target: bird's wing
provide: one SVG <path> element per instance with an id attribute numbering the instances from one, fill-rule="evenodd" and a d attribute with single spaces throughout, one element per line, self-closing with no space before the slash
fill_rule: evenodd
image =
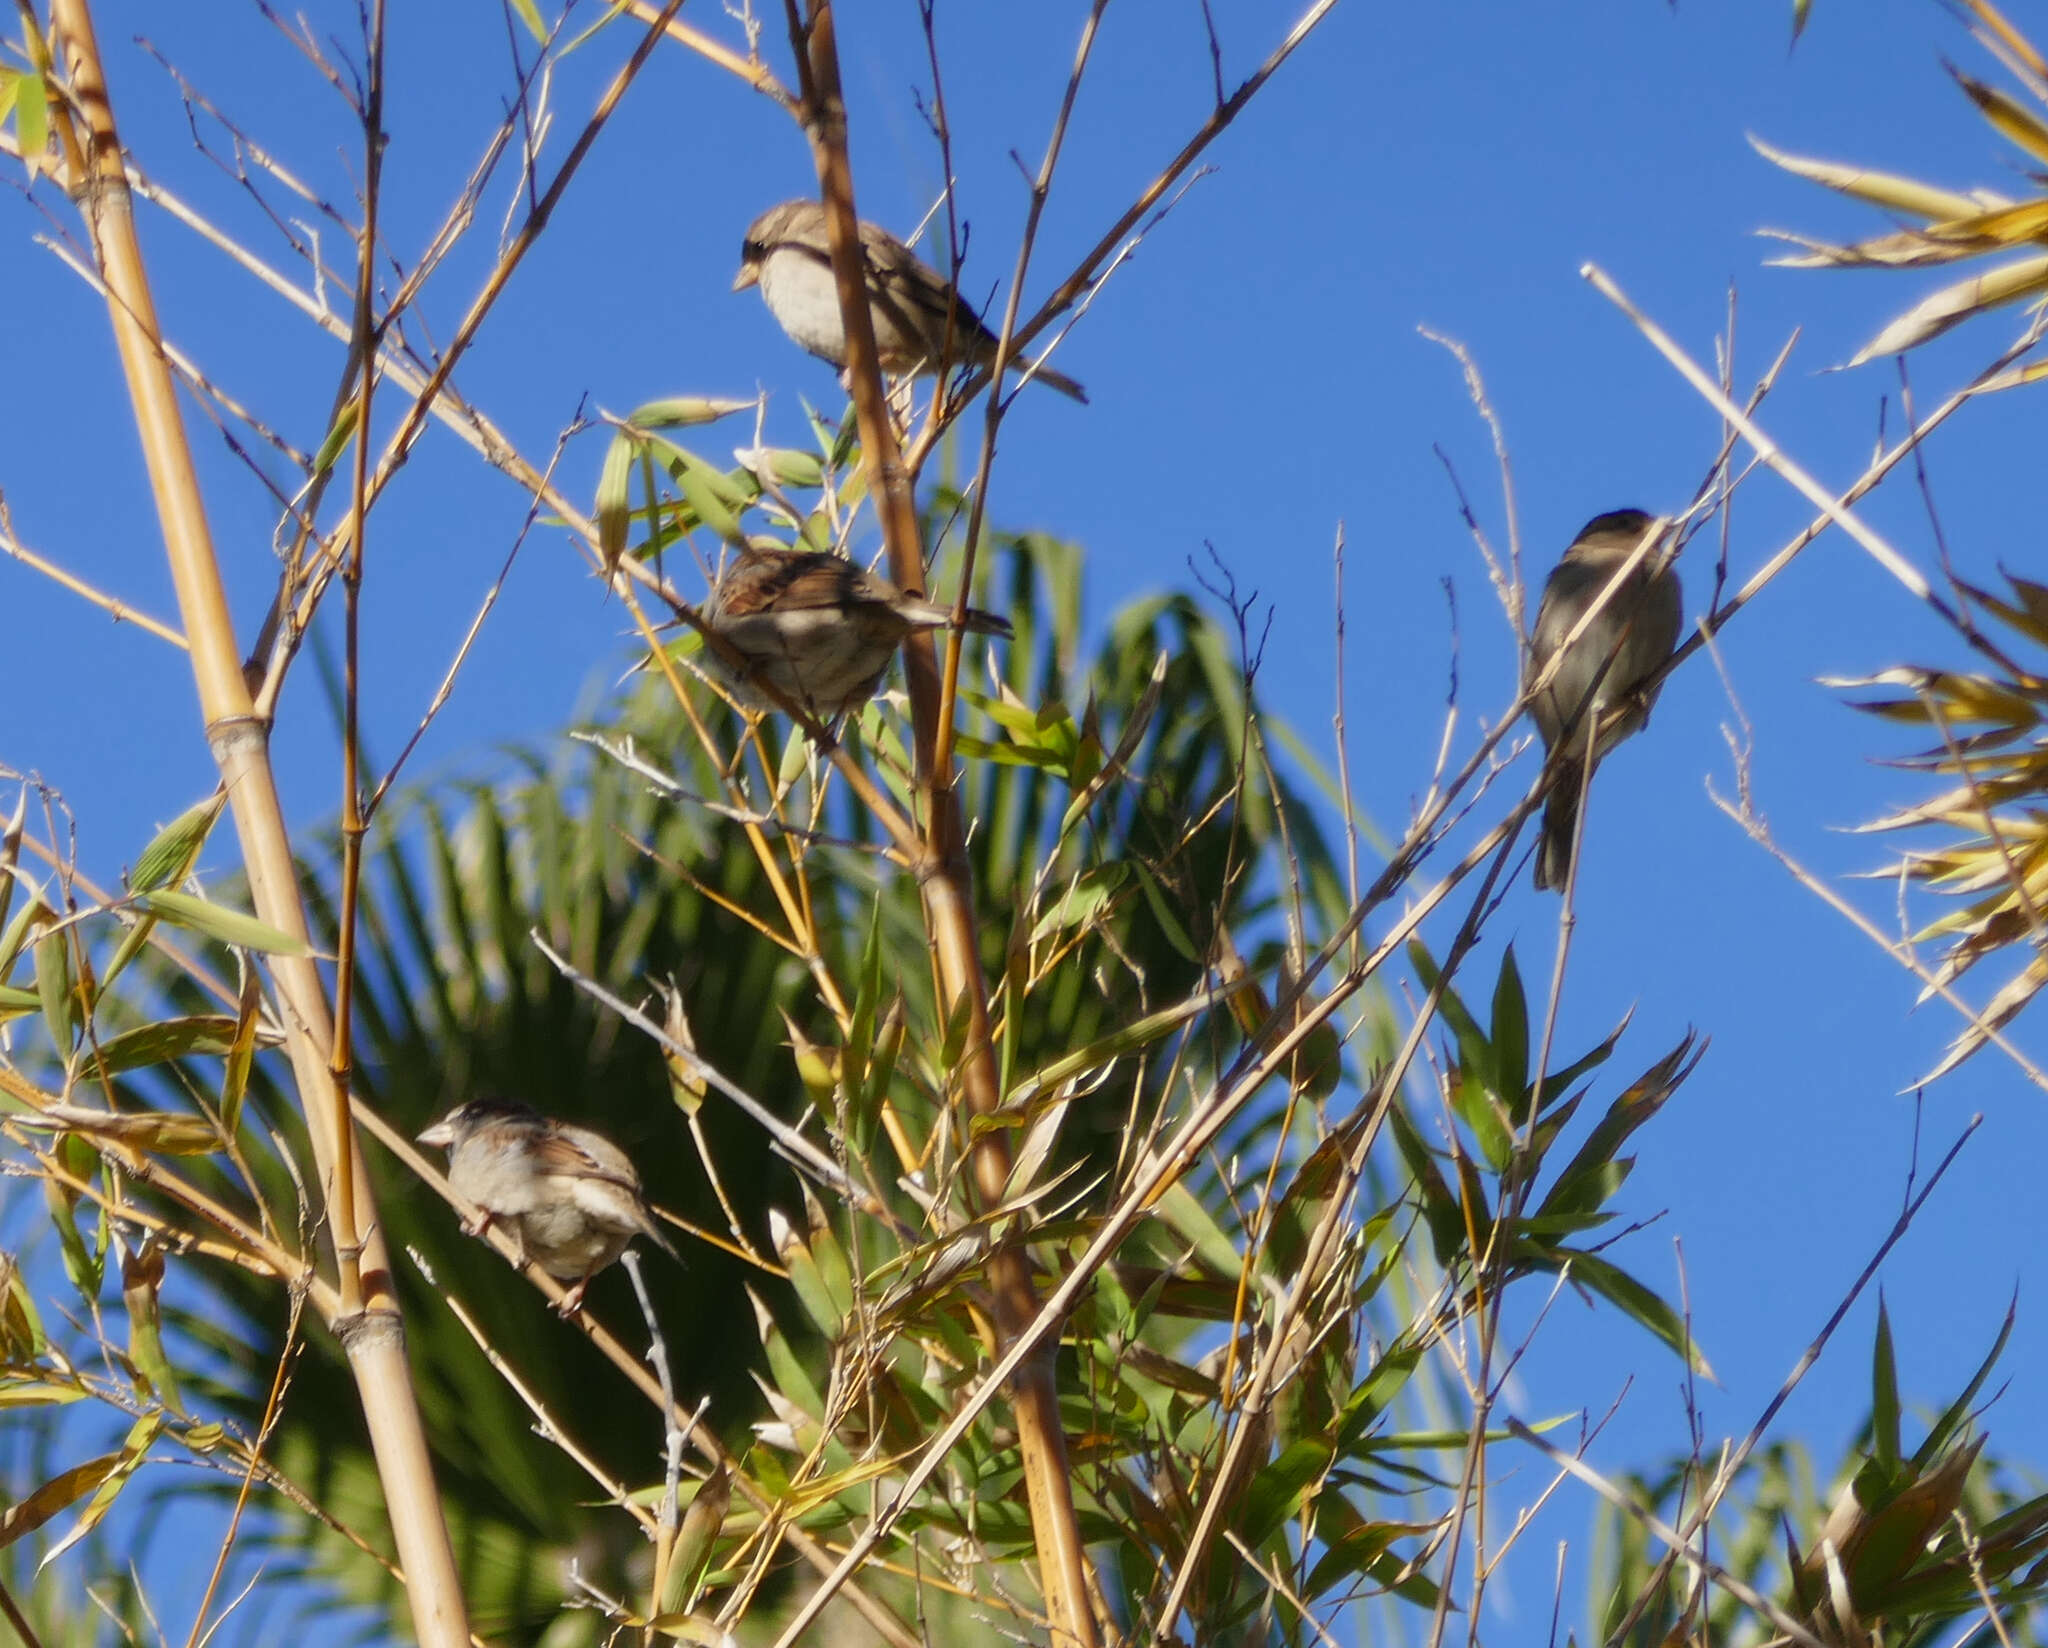
<path id="1" fill-rule="evenodd" d="M 741 618 L 772 610 L 795 611 L 840 609 L 860 602 L 891 606 L 898 594 L 893 586 L 838 555 L 792 551 L 756 550 L 728 581 L 733 587 L 723 592 L 721 611 L 725 617 Z"/>
<path id="2" fill-rule="evenodd" d="M 619 1220 L 649 1237 L 675 1257 L 676 1250 L 647 1210 L 639 1176 L 630 1159 L 614 1143 L 588 1130 L 553 1124 L 536 1153 L 541 1172 L 574 1180 L 577 1203 L 600 1220 Z"/>
<path id="3" fill-rule="evenodd" d="M 582 1130 L 571 1131 L 556 1125 L 535 1146 L 534 1158 L 539 1171 L 550 1175 L 583 1179 L 594 1179 L 617 1185 L 637 1196 L 640 1190 L 638 1175 L 630 1162 L 617 1147 Z"/>
<path id="4" fill-rule="evenodd" d="M 906 337 L 928 338 L 935 349 L 944 338 L 949 305 L 952 309 L 953 341 L 961 358 L 972 358 L 976 351 L 993 343 L 995 337 L 964 298 L 955 298 L 953 286 L 892 235 L 868 224 L 862 237 L 873 300 Z"/>

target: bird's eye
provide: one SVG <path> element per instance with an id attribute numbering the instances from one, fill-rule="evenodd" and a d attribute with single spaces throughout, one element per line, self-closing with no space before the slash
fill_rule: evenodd
<path id="1" fill-rule="evenodd" d="M 745 240 L 743 244 L 743 262 L 759 262 L 765 255 L 766 249 L 765 243 L 755 240 Z"/>

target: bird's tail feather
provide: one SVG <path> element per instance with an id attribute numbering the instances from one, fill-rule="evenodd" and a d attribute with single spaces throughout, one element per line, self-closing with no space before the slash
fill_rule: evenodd
<path id="1" fill-rule="evenodd" d="M 653 1214 L 649 1212 L 643 1216 L 639 1222 L 640 1231 L 680 1263 L 681 1259 L 680 1253 L 662 1229 Z"/>
<path id="2" fill-rule="evenodd" d="M 939 629 L 953 626 L 953 616 L 951 607 L 924 600 L 906 600 L 897 606 L 896 611 L 914 629 Z M 963 630 L 1009 638 L 1013 632 L 1008 621 L 992 612 L 971 607 L 966 610 L 960 626 Z"/>
<path id="3" fill-rule="evenodd" d="M 1537 890 L 1563 890 L 1568 879 L 1574 837 L 1577 832 L 1580 780 L 1576 769 L 1559 772 L 1545 807 L 1541 837 L 1534 867 L 1534 885 Z"/>
<path id="4" fill-rule="evenodd" d="M 1077 380 L 1048 367 L 1041 366 L 1034 374 L 1032 381 L 1042 383 L 1081 404 L 1088 404 L 1088 397 L 1081 384 Z"/>

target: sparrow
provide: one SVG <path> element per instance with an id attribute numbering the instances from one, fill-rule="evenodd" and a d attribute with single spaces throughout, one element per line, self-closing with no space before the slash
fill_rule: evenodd
<path id="1" fill-rule="evenodd" d="M 557 1307 L 567 1316 L 579 1309 L 590 1278 L 617 1259 L 635 1235 L 645 1235 L 675 1258 L 677 1252 L 649 1216 L 635 1166 L 615 1144 L 590 1129 L 548 1118 L 521 1103 L 484 1097 L 459 1106 L 417 1136 L 420 1143 L 449 1150 L 449 1183 L 456 1193 L 476 1205 L 479 1214 L 463 1223 L 466 1233 L 479 1236 L 500 1221 L 514 1233 L 522 1252 L 558 1281 L 574 1284 Z"/>
<path id="2" fill-rule="evenodd" d="M 1674 653 L 1682 626 L 1682 590 L 1674 568 L 1657 565 L 1660 552 L 1654 549 L 1636 565 L 1583 634 L 1571 644 L 1550 683 L 1534 698 L 1530 709 L 1554 765 L 1533 879 L 1537 889 L 1563 889 L 1568 873 L 1585 770 L 1646 724 L 1658 687 L 1646 684 Z M 1564 649 L 1567 637 L 1653 525 L 1653 517 L 1638 509 L 1623 509 L 1598 515 L 1582 528 L 1546 582 L 1536 621 L 1525 680 L 1525 687 Z"/>
<path id="3" fill-rule="evenodd" d="M 903 592 L 890 581 L 835 554 L 789 549 L 771 539 L 755 539 L 727 565 L 699 616 L 745 660 L 745 670 L 736 673 L 715 647 L 706 645 L 698 661 L 745 707 L 765 710 L 776 706 L 758 689 L 764 682 L 823 722 L 860 706 L 874 695 L 895 651 L 909 633 L 951 626 L 952 609 Z M 1012 626 L 994 614 L 970 608 L 963 619 L 966 630 L 1008 637 Z"/>
<path id="4" fill-rule="evenodd" d="M 875 224 L 859 224 L 867 290 L 881 367 L 892 375 L 936 373 L 943 362 L 985 367 L 994 360 L 999 340 L 951 286 L 898 239 Z M 734 292 L 757 285 L 772 314 L 790 338 L 807 351 L 843 369 L 846 363 L 846 339 L 821 202 L 803 199 L 780 203 L 757 218 L 746 232 Z M 1034 378 L 1085 405 L 1086 396 L 1079 382 L 1042 366 Z"/>

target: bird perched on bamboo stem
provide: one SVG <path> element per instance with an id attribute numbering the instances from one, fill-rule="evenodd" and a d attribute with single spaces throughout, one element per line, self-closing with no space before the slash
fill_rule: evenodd
<path id="1" fill-rule="evenodd" d="M 984 368 L 994 362 L 999 340 L 953 287 L 888 231 L 864 221 L 859 226 L 866 286 L 881 368 L 891 375 L 930 374 L 953 362 Z M 764 212 L 746 231 L 734 291 L 756 286 L 785 333 L 807 351 L 844 370 L 847 352 L 843 316 L 831 263 L 824 208 L 817 200 L 800 199 L 783 203 Z M 1079 382 L 1047 367 L 1039 367 L 1033 378 L 1081 403 L 1088 399 Z"/>
<path id="2" fill-rule="evenodd" d="M 725 568 L 701 613 L 702 620 L 741 657 L 739 668 L 707 644 L 698 662 L 748 708 L 767 709 L 775 705 L 760 689 L 763 683 L 822 721 L 862 706 L 875 693 L 899 645 L 913 632 L 951 626 L 952 609 L 902 591 L 890 581 L 836 554 L 790 549 L 770 539 L 757 539 L 739 552 Z M 961 623 L 968 631 L 1009 637 L 1012 627 L 995 614 L 969 607 Z"/>
<path id="3" fill-rule="evenodd" d="M 1563 889 L 1570 868 L 1581 794 L 1593 765 L 1645 724 L 1658 690 L 1651 680 L 1674 653 L 1682 625 L 1682 590 L 1661 546 L 1651 548 L 1624 577 L 1577 640 L 1566 641 L 1657 522 L 1642 510 L 1624 509 L 1598 515 L 1582 528 L 1546 582 L 1536 620 L 1525 683 L 1533 684 L 1554 658 L 1563 657 L 1550 681 L 1534 698 L 1530 709 L 1550 756 L 1552 773 L 1534 874 L 1537 889 Z"/>
<path id="4" fill-rule="evenodd" d="M 479 1210 L 464 1230 L 478 1236 L 500 1222 L 513 1234 L 523 1254 L 560 1282 L 573 1284 L 559 1306 L 565 1316 L 579 1309 L 590 1279 L 618 1258 L 636 1235 L 645 1235 L 675 1258 L 676 1250 L 653 1221 L 643 1197 L 638 1172 L 620 1147 L 591 1129 L 548 1118 L 522 1104 L 494 1097 L 465 1102 L 417 1136 L 420 1143 L 448 1149 L 450 1187 Z"/>

